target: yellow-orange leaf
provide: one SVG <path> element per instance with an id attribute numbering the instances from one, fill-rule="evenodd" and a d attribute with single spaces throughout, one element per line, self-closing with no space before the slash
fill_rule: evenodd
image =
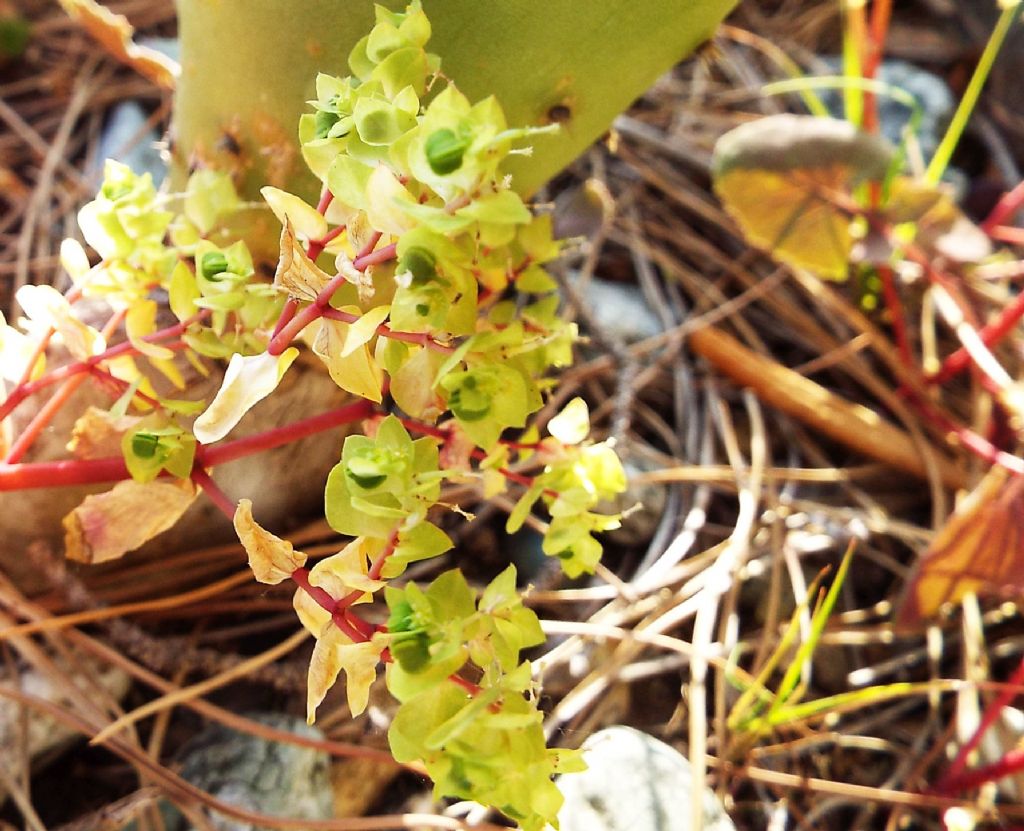
<path id="1" fill-rule="evenodd" d="M 1024 591 L 1024 477 L 1011 475 L 1001 467 L 994 467 L 970 495 L 963 499 L 922 557 L 909 584 L 897 618 L 899 623 L 911 624 L 934 615 L 944 604 L 957 602 L 968 592 L 994 594 Z"/>
<path id="2" fill-rule="evenodd" d="M 134 30 L 125 17 L 112 12 L 93 0 L 60 0 L 62 7 L 74 19 L 110 54 L 165 89 L 174 90 L 176 78 L 179 73 L 179 67 L 177 63 L 154 49 L 139 46 L 131 40 Z"/>
<path id="3" fill-rule="evenodd" d="M 306 563 L 306 555 L 294 549 L 291 543 L 278 537 L 262 528 L 252 517 L 252 502 L 248 499 L 240 499 L 234 515 L 234 528 L 248 556 L 248 562 L 257 581 L 267 584 L 276 585 L 289 578 L 294 571 Z"/>
<path id="4" fill-rule="evenodd" d="M 197 489 L 189 480 L 158 480 L 146 483 L 127 480 L 116 484 L 113 489 L 104 493 L 87 496 L 83 502 L 64 518 L 66 556 L 70 559 L 86 563 L 99 563 L 116 559 L 137 548 L 174 524 L 184 513 L 196 497 Z"/>

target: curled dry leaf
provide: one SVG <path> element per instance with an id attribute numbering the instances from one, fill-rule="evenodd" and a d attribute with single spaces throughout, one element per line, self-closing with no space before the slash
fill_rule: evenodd
<path id="1" fill-rule="evenodd" d="M 375 680 L 377 667 L 385 644 L 383 640 L 373 640 L 362 643 L 353 643 L 332 623 L 328 623 L 319 635 L 311 659 L 308 677 L 307 694 L 307 720 L 311 725 L 315 720 L 316 710 L 343 669 L 346 674 L 346 694 L 352 717 L 361 714 L 367 706 L 370 688 Z"/>
<path id="2" fill-rule="evenodd" d="M 97 459 L 121 455 L 121 443 L 123 435 L 137 425 L 142 417 L 129 415 L 118 416 L 91 405 L 76 421 L 67 448 L 77 459 Z"/>
<path id="3" fill-rule="evenodd" d="M 291 577 L 292 572 L 305 565 L 307 555 L 294 549 L 291 543 L 276 536 L 262 528 L 252 517 L 252 500 L 240 499 L 234 517 L 234 528 L 248 556 L 248 562 L 257 581 L 265 584 L 276 585 Z"/>
<path id="4" fill-rule="evenodd" d="M 370 559 L 379 555 L 382 547 L 380 540 L 359 536 L 337 553 L 320 561 L 312 570 L 310 576 L 310 584 L 323 588 L 335 597 L 341 597 L 353 591 L 359 591 L 365 593 L 358 602 L 370 601 L 372 593 L 384 587 L 386 582 L 368 577 Z"/>
<path id="5" fill-rule="evenodd" d="M 190 480 L 158 480 L 146 483 L 128 480 L 120 482 L 105 493 L 87 496 L 83 502 L 64 518 L 66 557 L 75 561 L 94 564 L 114 560 L 139 547 L 177 522 L 197 496 L 197 490 Z"/>
<path id="6" fill-rule="evenodd" d="M 968 593 L 1002 594 L 1024 590 L 1024 477 L 1012 475 L 1001 467 L 994 467 L 974 490 L 962 500 L 918 563 L 905 593 L 897 619 L 900 624 L 912 624 L 935 615 L 945 603 L 956 603 Z"/>
<path id="7" fill-rule="evenodd" d="M 132 68 L 164 89 L 173 90 L 180 68 L 177 63 L 156 50 L 135 44 L 132 40 L 134 29 L 123 15 L 113 13 L 93 0 L 60 0 L 61 6 L 75 20 L 113 57 Z"/>
<path id="8" fill-rule="evenodd" d="M 314 301 L 322 289 L 327 285 L 331 278 L 310 259 L 297 239 L 289 219 L 285 216 L 280 242 L 280 257 L 274 280 L 274 285 L 288 292 L 290 296 L 303 301 Z"/>

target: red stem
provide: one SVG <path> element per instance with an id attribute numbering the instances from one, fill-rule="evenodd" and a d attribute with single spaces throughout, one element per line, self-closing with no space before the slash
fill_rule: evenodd
<path id="1" fill-rule="evenodd" d="M 449 441 L 450 435 L 446 430 L 407 418 L 400 418 L 401 423 L 408 429 L 418 433 L 436 438 L 444 442 Z M 534 484 L 534 478 L 529 476 L 512 471 L 503 467 L 495 469 L 508 480 L 529 488 Z M 471 451 L 471 457 L 479 462 L 487 458 L 487 454 L 478 447 Z M 544 494 L 557 499 L 558 493 L 550 489 L 545 489 Z M 514 443 L 508 443 L 511 447 Z"/>
<path id="2" fill-rule="evenodd" d="M 944 781 L 941 790 L 944 794 L 968 790 L 1018 772 L 1024 770 L 1024 750 L 1017 749 L 1006 752 L 998 761 L 992 764 L 971 770 L 957 777 Z"/>
<path id="3" fill-rule="evenodd" d="M 28 397 L 53 384 L 90 370 L 93 366 L 116 357 L 136 351 L 134 346 L 128 340 L 107 349 L 99 354 L 56 369 L 34 381 L 22 384 L 15 388 L 0 406 L 0 421 L 7 417 L 18 405 Z M 209 315 L 209 310 L 203 310 L 186 320 L 142 338 L 145 342 L 156 342 L 181 335 L 189 326 L 204 319 Z"/>
<path id="4" fill-rule="evenodd" d="M 908 337 L 903 306 L 896 287 L 892 269 L 887 266 L 881 266 L 877 270 L 882 282 L 883 296 L 888 311 L 891 318 L 891 323 L 898 350 L 905 366 L 909 368 L 915 366 Z"/>
<path id="5" fill-rule="evenodd" d="M 326 413 L 211 447 L 200 446 L 196 453 L 197 462 L 203 467 L 210 467 L 290 443 L 341 425 L 362 420 L 374 413 L 374 404 L 365 400 L 360 400 Z M 25 464 L 12 464 L 0 463 L 0 492 L 120 481 L 130 477 L 122 457 L 110 457 L 105 459 L 71 460 Z"/>
<path id="6" fill-rule="evenodd" d="M 989 231 L 990 236 L 995 240 L 1015 245 L 1024 245 L 1024 228 L 1002 225 L 997 225 Z"/>
<path id="7" fill-rule="evenodd" d="M 1010 332 L 1024 316 L 1024 291 L 1014 297 L 1000 312 L 994 320 L 978 330 L 979 337 L 986 346 L 990 348 L 999 344 Z M 927 383 L 943 384 L 970 366 L 972 361 L 966 349 L 961 347 L 944 360 L 939 370 L 926 378 Z"/>
<path id="8" fill-rule="evenodd" d="M 396 331 L 391 329 L 387 324 L 381 323 L 376 330 L 377 334 L 392 339 L 419 345 L 438 352 L 451 353 L 455 348 L 439 342 L 430 337 L 428 333 L 416 333 Z M 360 315 L 339 310 L 332 307 L 327 307 L 322 312 L 320 316 L 348 323 L 354 323 L 360 319 Z"/>
<path id="9" fill-rule="evenodd" d="M 309 569 L 301 567 L 292 572 L 291 579 L 312 599 L 323 609 L 331 614 L 333 622 L 354 642 L 366 642 L 372 634 L 372 626 L 367 634 L 363 629 L 370 626 L 353 614 L 344 610 L 336 610 L 337 602 L 333 596 L 323 588 L 311 584 L 309 578 Z"/>
<path id="10" fill-rule="evenodd" d="M 973 735 L 960 749 L 947 771 L 938 784 L 938 789 L 945 791 L 962 790 L 965 786 L 953 786 L 967 766 L 968 758 L 982 740 L 986 732 L 999 717 L 1004 707 L 1010 704 L 1019 693 L 1024 682 L 1024 657 L 1020 664 L 993 701 L 986 707 L 979 724 Z M 1005 761 L 1005 757 L 990 767 L 994 767 Z"/>
<path id="11" fill-rule="evenodd" d="M 35 415 L 12 446 L 4 462 L 10 464 L 18 463 L 35 441 L 87 377 L 82 374 L 68 380 Z M 105 341 L 110 338 L 125 317 L 125 309 L 114 313 L 100 332 Z"/>
<path id="12" fill-rule="evenodd" d="M 891 16 L 892 5 L 891 0 L 875 0 L 872 9 L 867 47 L 863 67 L 863 76 L 867 79 L 874 79 L 882 59 Z M 866 90 L 864 98 L 863 128 L 869 132 L 876 132 L 878 127 L 877 99 L 872 91 Z"/>
<path id="13" fill-rule="evenodd" d="M 194 484 L 200 487 L 217 508 L 229 519 L 233 523 L 235 511 L 237 506 L 214 482 L 207 471 L 199 466 L 195 466 L 192 471 L 190 477 Z"/>
<path id="14" fill-rule="evenodd" d="M 996 227 L 1005 225 L 1008 221 L 1012 221 L 1013 217 L 1024 203 L 1024 180 L 1015 187 L 1004 194 L 985 220 L 981 224 L 981 229 L 987 233 L 991 233 Z"/>

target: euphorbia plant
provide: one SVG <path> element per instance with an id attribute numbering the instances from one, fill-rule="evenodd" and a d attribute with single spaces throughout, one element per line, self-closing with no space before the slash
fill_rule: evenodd
<path id="1" fill-rule="evenodd" d="M 65 520 L 71 552 L 92 560 L 116 558 L 175 521 L 201 489 L 232 519 L 257 580 L 272 584 L 293 580 L 298 619 L 318 638 L 309 670 L 308 719 L 344 669 L 350 710 L 361 713 L 380 665 L 399 706 L 389 734 L 396 759 L 423 761 L 439 794 L 474 799 L 499 809 L 528 829 L 554 821 L 561 800 L 551 775 L 580 766 L 574 754 L 546 747 L 529 664 L 520 652 L 543 641 L 537 617 L 524 606 L 510 566 L 477 595 L 458 571 L 447 571 L 426 588 L 395 582 L 410 563 L 440 556 L 453 544 L 437 523 L 443 482 L 479 480 L 487 497 L 514 486 L 520 495 L 505 527 L 514 533 L 540 503 L 547 510 L 543 548 L 571 578 L 594 571 L 602 550 L 594 534 L 618 525 L 618 516 L 597 509 L 625 489 L 625 474 L 609 442 L 591 443 L 586 404 L 574 399 L 541 432 L 530 423 L 553 381 L 548 372 L 570 362 L 576 327 L 559 318 L 556 285 L 544 268 L 562 249 L 552 238 L 550 216 L 533 214 L 502 169 L 507 156 L 556 128 L 510 128 L 494 97 L 473 103 L 440 73 L 440 60 L 425 50 L 431 27 L 418 1 L 399 14 L 378 7 L 376 26 L 351 52 L 349 78 L 320 75 L 312 110 L 301 119 L 302 154 L 323 188 L 316 207 L 283 190 L 267 186 L 262 195 L 283 226 L 274 284 L 259 282 L 247 245 L 222 229 L 241 206 L 227 177 L 203 170 L 192 174 L 183 194 L 166 197 L 122 165 L 110 163 L 99 195 L 79 215 L 83 234 L 101 260 L 94 266 L 82 246 L 67 242 L 61 254 L 76 287 L 67 298 L 44 286 L 19 291 L 29 333 L 3 326 L 4 365 L 16 386 L 0 410 L 5 417 L 34 391 L 61 384 L 52 401 L 62 404 L 74 384 L 91 377 L 112 394 L 112 407 L 86 411 L 76 425 L 73 462 L 23 464 L 20 460 L 54 412 L 49 404 L 11 445 L 0 471 L 2 489 L 116 480 L 114 490 L 89 498 Z M 305 555 L 257 524 L 249 498 L 233 504 L 209 475 L 214 465 L 344 423 L 358 422 L 364 433 L 348 436 L 326 486 L 325 511 L 329 525 L 352 541 L 308 569 Z M 249 408 L 273 393 L 305 342 L 355 403 L 254 435 L 225 441 Z M 161 394 L 160 389 L 180 385 L 179 353 L 201 368 L 209 359 L 230 359 L 220 390 L 210 403 Z M 75 315 L 75 303 L 82 296 L 103 297 L 114 311 L 102 332 Z M 53 337 L 63 341 L 74 362 L 46 371 L 44 348 Z M 372 622 L 357 609 L 382 591 L 390 613 L 385 624 Z M 177 323 L 157 328 L 158 297 L 164 294 Z M 123 324 L 126 341 L 106 343 Z"/>

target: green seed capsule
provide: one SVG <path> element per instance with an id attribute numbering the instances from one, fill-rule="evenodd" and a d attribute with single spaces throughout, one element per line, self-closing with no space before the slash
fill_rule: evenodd
<path id="1" fill-rule="evenodd" d="M 228 264 L 226 256 L 220 252 L 209 252 L 203 255 L 201 263 L 202 276 L 209 280 L 216 281 L 218 275 L 228 270 Z"/>
<path id="2" fill-rule="evenodd" d="M 151 433 L 145 432 L 139 432 L 132 437 L 131 445 L 133 454 L 139 458 L 148 459 L 154 456 L 159 445 L 159 437 Z"/>
<path id="3" fill-rule="evenodd" d="M 315 137 L 318 139 L 326 138 L 330 130 L 339 119 L 338 114 L 330 111 L 318 111 L 315 115 L 314 126 L 315 124 Z"/>
<path id="4" fill-rule="evenodd" d="M 437 276 L 435 264 L 436 260 L 432 253 L 427 249 L 413 247 L 406 252 L 399 263 L 399 272 L 407 272 L 411 274 L 413 284 L 420 284 L 432 280 Z"/>
<path id="5" fill-rule="evenodd" d="M 442 128 L 428 136 L 425 143 L 425 151 L 428 162 L 433 172 L 439 175 L 447 175 L 457 170 L 461 167 L 464 155 L 469 145 L 469 141 L 447 128 Z"/>
<path id="6" fill-rule="evenodd" d="M 393 657 L 405 671 L 414 673 L 425 667 L 428 663 L 430 658 L 429 647 L 429 639 L 425 631 L 403 633 L 391 641 L 390 650 Z"/>

